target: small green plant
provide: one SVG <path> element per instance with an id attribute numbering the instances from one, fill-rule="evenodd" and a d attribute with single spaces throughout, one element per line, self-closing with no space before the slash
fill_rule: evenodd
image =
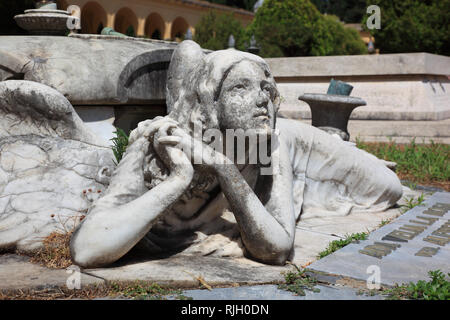
<path id="1" fill-rule="evenodd" d="M 410 189 L 412 190 L 416 190 L 417 186 L 417 183 L 411 182 L 408 181 L 405 185 Z"/>
<path id="2" fill-rule="evenodd" d="M 310 290 L 316 293 L 320 292 L 320 289 L 314 287 L 318 284 L 318 281 L 306 274 L 305 269 L 301 270 L 297 266 L 293 265 L 297 270 L 297 272 L 288 271 L 285 275 L 285 279 L 286 283 L 278 285 L 278 289 L 289 291 L 301 296 L 305 296 L 305 290 Z"/>
<path id="3" fill-rule="evenodd" d="M 367 239 L 368 233 L 355 233 L 345 237 L 345 239 L 337 240 L 332 241 L 325 250 L 319 253 L 317 257 L 320 259 L 331 254 L 332 253 L 344 247 L 354 241 L 365 240 Z"/>
<path id="4" fill-rule="evenodd" d="M 391 289 L 387 289 L 383 291 L 383 294 L 387 294 L 389 299 L 396 300 L 403 299 L 426 300 L 450 300 L 450 282 L 446 279 L 444 274 L 439 270 L 429 271 L 428 273 L 431 280 L 427 281 L 421 280 L 416 283 L 411 282 L 408 284 L 398 285 Z M 450 278 L 450 273 L 446 275 Z"/>
<path id="5" fill-rule="evenodd" d="M 115 136 L 114 138 L 110 139 L 113 143 L 112 151 L 113 151 L 115 157 L 117 162 L 115 164 L 117 165 L 121 160 L 127 148 L 129 139 L 125 131 L 120 128 L 116 128 L 116 131 L 114 132 Z"/>
<path id="6" fill-rule="evenodd" d="M 382 227 L 390 223 L 392 221 L 388 219 L 386 220 L 382 220 L 379 225 L 379 227 Z"/>
<path id="7" fill-rule="evenodd" d="M 421 195 L 417 197 L 417 201 L 414 197 L 408 198 L 404 198 L 406 202 L 404 205 L 401 205 L 401 212 L 404 213 L 417 206 L 421 206 L 424 201 L 424 194 L 421 194 Z"/>

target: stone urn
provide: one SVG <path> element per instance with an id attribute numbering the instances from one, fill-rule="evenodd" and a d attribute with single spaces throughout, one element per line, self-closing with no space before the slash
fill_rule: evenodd
<path id="1" fill-rule="evenodd" d="M 16 15 L 14 18 L 17 24 L 22 28 L 26 30 L 31 34 L 36 35 L 58 35 L 65 36 L 70 30 L 70 25 L 76 25 L 75 20 L 79 18 L 70 15 L 69 11 L 58 10 L 55 1 L 36 1 L 36 9 L 25 10 L 24 14 Z"/>
<path id="2" fill-rule="evenodd" d="M 336 134 L 345 141 L 349 141 L 350 137 L 347 128 L 351 113 L 357 107 L 366 105 L 366 102 L 362 98 L 348 96 L 353 88 L 353 87 L 343 82 L 332 79 L 328 90 L 327 94 L 310 93 L 306 93 L 300 96 L 298 99 L 304 101 L 310 106 L 312 119 L 312 126 L 317 127 L 331 134 Z"/>

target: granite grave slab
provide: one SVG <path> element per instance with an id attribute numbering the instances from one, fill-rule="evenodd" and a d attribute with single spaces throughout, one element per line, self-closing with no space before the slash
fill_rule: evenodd
<path id="1" fill-rule="evenodd" d="M 450 249 L 448 244 L 450 240 L 450 192 L 436 192 L 421 205 L 410 210 L 392 222 L 370 234 L 369 239 L 348 245 L 335 253 L 311 264 L 308 269 L 343 276 L 365 281 L 370 278 L 371 283 L 378 282 L 385 285 L 390 285 L 406 283 L 429 279 L 428 272 L 438 269 L 445 273 L 450 272 Z"/>

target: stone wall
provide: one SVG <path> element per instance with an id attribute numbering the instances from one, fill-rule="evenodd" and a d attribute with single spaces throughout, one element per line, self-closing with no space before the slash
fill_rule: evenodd
<path id="1" fill-rule="evenodd" d="M 416 136 L 419 143 L 424 139 L 450 143 L 450 57 L 436 55 L 425 53 L 316 57 L 277 58 L 267 59 L 278 85 L 282 98 L 280 113 L 282 117 L 298 119 L 309 123 L 311 116 L 309 106 L 304 102 L 298 100 L 299 96 L 305 93 L 326 93 L 330 79 L 332 78 L 350 83 L 354 88 L 350 95 L 363 98 L 368 105 L 354 109 L 349 124 L 349 130 L 352 140 L 359 136 L 364 141 L 387 141 L 391 136 L 394 141 L 406 142 Z"/>
<path id="2" fill-rule="evenodd" d="M 87 126 L 97 134 L 107 140 L 113 137 L 114 125 L 127 131 L 135 127 L 138 122 L 159 115 L 165 115 L 165 86 L 166 74 L 173 50 L 178 43 L 173 42 L 92 35 L 75 35 L 68 37 L 46 37 L 42 36 L 0 37 L 0 81 L 16 79 L 29 80 L 45 84 L 61 92 L 71 103 Z M 351 95 L 364 99 L 368 105 L 354 109 L 348 128 L 352 141 L 358 137 L 367 141 L 387 141 L 389 137 L 398 142 L 408 142 L 415 136 L 418 142 L 433 140 L 450 144 L 450 57 L 421 53 L 406 54 L 280 58 L 267 59 L 277 82 L 282 98 L 280 117 L 298 119 L 310 124 L 310 109 L 306 103 L 298 100 L 299 96 L 305 93 L 326 93 L 331 77 L 351 84 L 354 88 Z"/>

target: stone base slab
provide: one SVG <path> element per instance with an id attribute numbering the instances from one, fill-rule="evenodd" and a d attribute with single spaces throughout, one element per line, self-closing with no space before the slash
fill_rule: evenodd
<path id="1" fill-rule="evenodd" d="M 428 271 L 441 270 L 445 275 L 450 272 L 450 248 L 448 244 L 450 235 L 449 231 L 450 205 L 450 192 L 438 192 L 425 201 L 422 206 L 417 206 L 410 210 L 394 221 L 371 233 L 367 240 L 353 243 L 322 259 L 310 265 L 309 269 L 318 272 L 342 276 L 364 281 L 369 280 L 374 283 L 390 285 L 429 280 Z"/>
<path id="2" fill-rule="evenodd" d="M 155 282 L 161 285 L 168 285 L 183 288 L 197 288 L 201 283 L 200 278 L 211 286 L 254 285 L 280 283 L 284 282 L 284 272 L 295 271 L 293 265 L 277 266 L 265 265 L 246 258 L 221 258 L 217 257 L 184 255 L 180 254 L 166 258 L 144 257 L 140 254 L 134 255 L 130 253 L 114 264 L 108 267 L 102 268 L 81 270 L 81 286 L 96 283 L 104 283 L 104 281 L 134 281 L 138 280 Z M 392 219 L 402 214 L 399 207 L 376 213 L 352 214 L 342 217 L 314 218 L 301 220 L 297 225 L 295 244 L 294 248 L 295 252 L 292 262 L 298 266 L 305 266 L 317 260 L 318 253 L 326 249 L 331 241 L 341 239 L 353 233 L 368 232 L 377 229 L 382 221 Z M 70 274 L 65 270 L 50 269 L 30 263 L 29 258 L 10 254 L 0 255 L 0 289 L 34 288 L 40 286 L 65 286 Z M 405 204 L 405 199 L 416 198 L 423 192 L 411 190 L 405 187 L 403 198 L 399 204 Z"/>

